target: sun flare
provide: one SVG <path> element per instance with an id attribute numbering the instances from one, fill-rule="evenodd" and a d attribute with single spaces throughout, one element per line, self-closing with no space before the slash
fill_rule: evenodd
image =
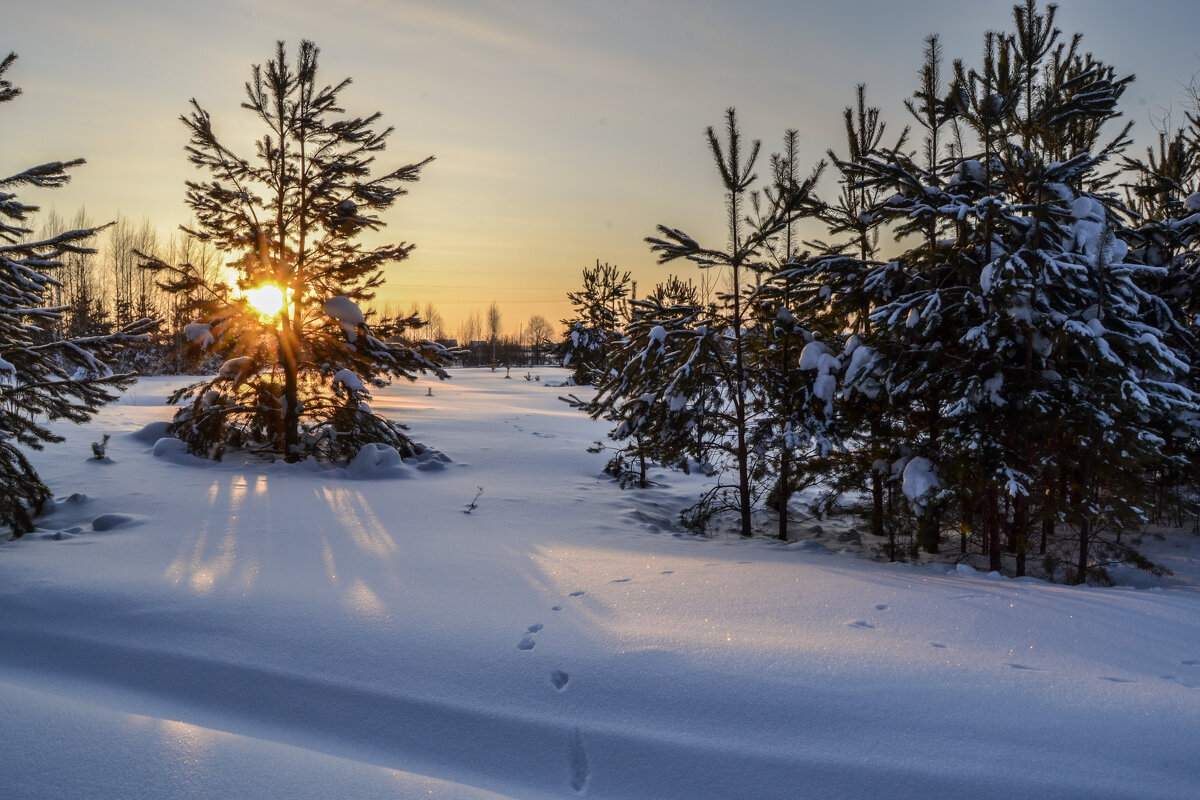
<path id="1" fill-rule="evenodd" d="M 261 318 L 266 319 L 274 318 L 282 311 L 284 303 L 284 294 L 278 286 L 267 285 L 245 291 L 243 296 Z"/>

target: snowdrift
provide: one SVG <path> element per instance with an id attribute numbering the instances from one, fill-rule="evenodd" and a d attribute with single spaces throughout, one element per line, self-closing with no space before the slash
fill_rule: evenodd
<path id="1" fill-rule="evenodd" d="M 835 536 L 795 543 L 698 539 L 676 528 L 676 513 L 703 488 L 703 478 L 659 471 L 654 489 L 621 491 L 601 470 L 606 457 L 584 451 L 605 429 L 556 400 L 560 390 L 482 370 L 457 370 L 449 383 L 404 385 L 377 394 L 373 407 L 410 425 L 415 436 L 448 455 L 434 471 L 375 450 L 347 469 L 194 460 L 161 439 L 169 379 L 148 379 L 86 428 L 63 427 L 69 441 L 35 456 L 58 499 L 36 533 L 0 546 L 0 794 L 15 798 L 397 798 L 844 798 L 1015 797 L 1159 798 L 1195 796 L 1196 733 L 1200 728 L 1200 601 L 1194 538 L 1170 540 L 1159 555 L 1177 575 L 1114 589 L 1074 588 L 1001 578 L 943 565 L 888 565 L 845 552 Z M 110 432 L 107 465 L 88 460 L 89 443 Z"/>

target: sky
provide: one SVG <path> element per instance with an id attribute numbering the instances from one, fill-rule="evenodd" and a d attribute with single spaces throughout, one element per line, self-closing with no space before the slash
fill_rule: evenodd
<path id="1" fill-rule="evenodd" d="M 204 3 L 151 0 L 99 3 L 88 0 L 0 0 L 0 50 L 20 56 L 8 75 L 25 93 L 0 109 L 0 174 L 52 160 L 86 157 L 66 189 L 22 193 L 21 198 L 70 217 L 82 206 L 97 224 L 117 218 L 148 219 L 164 236 L 188 220 L 183 181 L 198 175 L 183 154 L 187 133 L 179 120 L 193 97 L 208 111 L 226 143 L 248 155 L 257 134 L 250 113 L 239 108 L 251 65 L 267 62 L 278 39 L 293 49 L 305 37 L 321 47 L 321 81 L 354 80 L 342 98 L 348 113 L 378 113 L 395 130 L 378 164 L 389 169 L 434 155 L 436 159 L 386 217 L 386 240 L 417 244 L 409 260 L 389 268 L 380 301 L 401 309 L 433 302 L 453 334 L 464 316 L 497 303 L 505 330 L 515 333 L 535 313 L 555 324 L 570 312 L 565 293 L 579 287 L 581 270 L 600 260 L 630 270 L 643 292 L 672 273 L 698 278 L 690 264 L 657 265 L 644 240 L 660 223 L 685 230 L 705 244 L 723 244 L 721 187 L 703 136 L 707 125 L 721 126 L 725 108 L 736 106 L 744 135 L 764 140 L 760 173 L 788 127 L 800 131 L 802 164 L 815 164 L 829 148 L 843 148 L 841 112 L 862 82 L 893 132 L 907 124 L 901 101 L 914 90 L 926 35 L 941 34 L 946 57 L 977 64 L 985 30 L 1010 28 L 1011 4 L 994 0 L 845 0 L 836 4 L 806 0 L 543 2 L 472 0 L 208 0 Z M 1065 33 L 1084 33 L 1084 48 L 1137 80 L 1122 102 L 1140 143 L 1153 137 L 1153 121 L 1172 111 L 1178 122 L 1187 87 L 1200 68 L 1200 6 L 1187 0 L 1063 0 L 1056 23 Z M 837 188 L 827 176 L 819 192 L 833 198 Z"/>

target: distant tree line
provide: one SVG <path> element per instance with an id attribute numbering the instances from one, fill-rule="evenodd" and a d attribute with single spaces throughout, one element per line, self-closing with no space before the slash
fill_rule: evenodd
<path id="1" fill-rule="evenodd" d="M 662 264 L 686 259 L 722 281 L 713 298 L 687 278 L 673 277 L 635 298 L 629 274 L 606 264 L 585 270 L 558 348 L 577 383 L 595 385 L 595 395 L 572 403 L 613 423 L 610 470 L 626 484 L 647 485 L 646 463 L 706 471 L 718 480 L 683 517 L 699 531 L 727 521 L 745 537 L 765 531 L 787 540 L 797 492 L 819 486 L 807 507 L 821 514 L 837 503 L 855 502 L 886 556 L 897 560 L 950 549 L 991 569 L 1072 582 L 1107 580 L 1106 565 L 1121 562 L 1158 570 L 1138 553 L 1133 533 L 1154 522 L 1180 525 L 1197 517 L 1200 284 L 1200 107 L 1194 96 L 1182 127 L 1162 131 L 1143 159 L 1130 155 L 1130 125 L 1120 121 L 1119 101 L 1131 82 L 1055 27 L 1056 10 L 1028 0 L 1014 7 L 1012 31 L 986 34 L 981 64 L 945 63 L 937 36 L 928 37 L 914 93 L 904 104 L 913 121 L 891 137 L 862 85 L 844 114 L 846 142 L 810 171 L 798 168 L 796 131 L 787 131 L 762 180 L 758 177 L 760 142 L 744 140 L 732 108 L 721 131 L 707 131 L 727 213 L 726 244 L 711 247 L 665 224 L 647 242 Z M 833 192 L 818 191 L 826 174 L 833 173 Z M 800 241 L 800 227 L 825 234 Z"/>
<path id="2" fill-rule="evenodd" d="M 46 335 L 59 338 L 108 332 L 139 318 L 158 318 L 162 323 L 150 342 L 121 354 L 122 365 L 143 374 L 181 374 L 216 370 L 220 362 L 193 362 L 184 357 L 184 328 L 194 321 L 178 296 L 162 290 L 151 271 L 143 269 L 136 253 L 156 253 L 168 263 L 190 263 L 210 281 L 227 278 L 226 257 L 210 244 L 181 229 L 165 236 L 146 219 L 136 223 L 125 216 L 99 228 L 83 208 L 67 219 L 53 208 L 41 215 L 37 235 L 44 239 L 70 230 L 89 230 L 87 252 L 66 253 L 61 267 L 52 268 L 57 283 L 49 300 L 63 311 Z M 519 366 L 549 364 L 556 344 L 555 331 L 543 315 L 534 314 L 514 332 L 502 330 L 503 314 L 495 302 L 485 312 L 469 312 L 456 331 L 449 329 L 435 303 L 410 304 L 402 313 L 389 302 L 365 312 L 376 321 L 415 320 L 407 334 L 411 339 L 452 342 L 461 349 L 455 362 L 463 366 L 487 366 L 493 363 Z"/>

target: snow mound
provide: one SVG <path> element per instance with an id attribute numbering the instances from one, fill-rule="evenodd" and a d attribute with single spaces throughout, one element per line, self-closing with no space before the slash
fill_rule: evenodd
<path id="1" fill-rule="evenodd" d="M 158 421 L 147 424 L 137 431 L 128 434 L 129 438 L 135 441 L 152 446 L 161 439 L 165 438 L 169 438 L 167 432 L 170 425 L 170 421 Z"/>
<path id="2" fill-rule="evenodd" d="M 136 518 L 130 515 L 119 513 L 108 513 L 95 517 L 91 523 L 93 531 L 106 531 L 125 526 L 137 521 Z"/>
<path id="3" fill-rule="evenodd" d="M 177 464 L 192 466 L 210 466 L 216 463 L 193 455 L 188 451 L 188 445 L 181 440 L 171 437 L 163 437 L 155 442 L 151 453 L 155 456 Z"/>
<path id="4" fill-rule="evenodd" d="M 406 464 L 397 450 L 389 445 L 379 444 L 368 444 L 363 446 L 351 461 L 344 467 L 338 468 L 336 472 L 340 477 L 359 480 L 369 480 L 413 477 L 413 469 Z"/>

